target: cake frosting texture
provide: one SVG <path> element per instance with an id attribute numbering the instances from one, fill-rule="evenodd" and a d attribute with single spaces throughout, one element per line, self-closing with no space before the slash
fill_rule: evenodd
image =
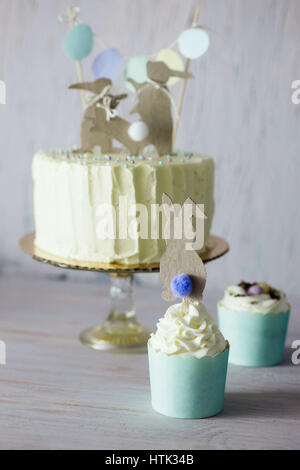
<path id="1" fill-rule="evenodd" d="M 190 302 L 184 299 L 181 303 L 170 306 L 167 311 L 164 317 L 159 320 L 156 333 L 152 334 L 149 340 L 149 346 L 157 352 L 161 352 L 170 355 L 178 355 L 182 357 L 188 357 L 192 356 L 199 358 L 206 356 L 214 357 L 216 354 L 221 353 L 226 349 L 227 343 L 204 306 L 201 302 Z"/>
<path id="2" fill-rule="evenodd" d="M 151 204 L 160 204 L 163 192 L 167 193 L 176 202 L 182 204 L 186 197 L 191 197 L 195 202 L 203 204 L 207 218 L 205 224 L 205 244 L 207 248 L 214 207 L 213 191 L 214 165 L 212 158 L 195 154 L 179 153 L 173 156 L 159 157 L 155 154 L 133 157 L 120 153 L 108 155 L 95 152 L 79 155 L 71 151 L 39 152 L 34 156 L 33 163 L 34 199 L 34 210 L 36 234 L 35 245 L 41 250 L 62 258 L 94 262 L 131 264 L 150 263 L 158 262 L 165 248 L 165 242 L 161 239 L 142 239 L 139 235 L 139 220 L 135 213 L 130 217 L 119 211 L 120 197 L 127 197 L 128 205 L 141 204 L 150 210 Z M 113 205 L 116 210 L 117 218 L 123 217 L 133 236 L 113 239 L 109 238 L 103 239 L 98 236 L 102 218 L 99 215 L 99 207 L 104 204 Z"/>

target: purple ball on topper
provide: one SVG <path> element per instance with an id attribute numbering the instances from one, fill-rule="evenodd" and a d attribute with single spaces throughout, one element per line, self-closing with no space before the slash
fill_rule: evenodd
<path id="1" fill-rule="evenodd" d="M 191 278 L 187 274 L 183 273 L 176 275 L 172 280 L 170 285 L 171 287 L 172 292 L 175 297 L 183 298 L 187 296 L 191 293 L 193 287 Z"/>
<path id="2" fill-rule="evenodd" d="M 252 285 L 247 291 L 247 294 L 250 296 L 256 295 L 260 295 L 264 293 L 264 289 L 259 285 L 255 284 L 256 285 Z"/>
<path id="3" fill-rule="evenodd" d="M 92 71 L 95 79 L 101 78 L 105 78 L 110 79 L 113 81 L 117 78 L 120 73 L 122 69 L 122 65 L 123 61 L 121 53 L 116 48 L 111 48 L 103 51 L 98 54 L 94 60 L 92 66 Z"/>

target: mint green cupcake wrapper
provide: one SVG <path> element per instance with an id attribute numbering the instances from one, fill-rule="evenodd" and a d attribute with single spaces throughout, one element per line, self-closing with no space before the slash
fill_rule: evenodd
<path id="1" fill-rule="evenodd" d="M 229 362 L 237 365 L 252 367 L 263 367 L 275 365 L 281 363 L 283 359 L 286 336 L 289 318 L 290 310 L 285 312 L 261 314 L 262 313 L 236 311 L 225 308 L 218 305 L 218 318 L 219 328 L 223 335 L 230 342 L 230 347 Z"/>
<path id="2" fill-rule="evenodd" d="M 154 410 L 169 417 L 182 418 L 204 418 L 218 414 L 223 409 L 225 384 L 226 380 L 229 348 L 213 357 L 207 356 L 200 359 L 193 357 L 184 358 L 176 356 L 169 356 L 163 353 L 154 351 L 151 347 L 148 347 L 149 366 L 150 376 L 152 406 Z"/>

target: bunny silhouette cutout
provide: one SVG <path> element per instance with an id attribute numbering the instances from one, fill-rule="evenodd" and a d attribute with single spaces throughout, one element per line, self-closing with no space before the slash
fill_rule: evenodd
<path id="1" fill-rule="evenodd" d="M 155 146 L 157 152 L 161 155 L 172 153 L 173 120 L 172 115 L 171 101 L 170 94 L 167 87 L 167 82 L 170 77 L 177 77 L 186 79 L 194 77 L 191 73 L 184 71 L 171 70 L 164 62 L 158 61 L 147 61 L 147 74 L 149 79 L 149 83 L 138 83 L 129 77 L 127 81 L 133 85 L 137 93 L 137 103 L 131 111 L 130 114 L 138 113 L 141 120 L 147 124 L 149 131 L 147 136 L 142 143 L 144 147 L 151 144 Z"/>
<path id="2" fill-rule="evenodd" d="M 162 202 L 164 207 L 164 214 L 169 216 L 170 229 L 169 233 L 170 239 L 165 238 L 166 244 L 166 249 L 160 260 L 160 276 L 163 288 L 162 298 L 167 301 L 172 301 L 176 300 L 171 288 L 171 283 L 174 278 L 183 273 L 189 276 L 192 282 L 192 289 L 189 295 L 185 296 L 189 301 L 202 300 L 202 295 L 206 282 L 206 271 L 202 260 L 198 253 L 192 249 L 187 249 L 187 240 L 184 236 L 184 233 L 180 239 L 175 238 L 174 232 L 171 228 L 174 224 L 171 219 L 174 218 L 174 205 L 170 197 L 164 193 L 162 198 Z M 186 204 L 193 204 L 193 208 L 197 208 L 197 204 L 189 198 L 184 203 L 182 207 Z M 165 206 L 169 206 L 167 211 Z"/>
<path id="3" fill-rule="evenodd" d="M 137 153 L 139 148 L 139 144 L 131 139 L 128 132 L 131 123 L 120 117 L 116 113 L 116 108 L 123 99 L 127 98 L 127 94 L 111 95 L 110 90 L 112 83 L 111 79 L 99 78 L 92 82 L 87 82 L 77 83 L 69 86 L 70 89 L 85 90 L 92 93 L 94 98 L 84 111 L 81 128 L 81 148 L 76 152 L 90 151 L 95 145 L 100 146 L 103 153 L 108 153 L 113 151 L 113 139 L 119 141 L 133 156 Z"/>

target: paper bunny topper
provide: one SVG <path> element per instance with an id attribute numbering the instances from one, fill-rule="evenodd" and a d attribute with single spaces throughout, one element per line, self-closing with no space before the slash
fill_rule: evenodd
<path id="1" fill-rule="evenodd" d="M 194 75 L 186 71 L 182 71 L 170 69 L 167 64 L 161 61 L 147 61 L 147 74 L 149 79 L 157 83 L 166 85 L 167 82 L 170 77 L 189 78 L 194 78 Z"/>
<path id="2" fill-rule="evenodd" d="M 165 215 L 169 218 L 169 226 L 174 228 L 169 230 L 170 239 L 166 240 L 166 249 L 160 260 L 160 278 L 163 286 L 162 299 L 169 301 L 173 301 L 179 297 L 184 297 L 190 300 L 201 300 L 206 282 L 206 270 L 200 255 L 193 249 L 183 233 L 181 238 L 175 238 L 174 219 L 174 217 L 175 207 L 170 197 L 164 193 L 162 199 L 163 206 Z M 193 209 L 200 208 L 191 198 L 188 198 L 182 206 L 183 211 L 186 204 L 193 204 Z M 205 215 L 202 212 L 204 220 Z"/>
<path id="3" fill-rule="evenodd" d="M 139 118 L 146 130 L 145 134 L 133 135 L 130 128 L 134 124 L 119 116 L 116 109 L 121 100 L 127 98 L 127 94 L 112 95 L 111 91 L 112 81 L 106 78 L 99 78 L 90 82 L 82 82 L 71 85 L 69 89 L 82 90 L 92 93 L 83 115 L 81 129 L 81 147 L 77 152 L 92 150 L 96 145 L 101 147 L 102 152 L 107 153 L 113 151 L 113 140 L 120 142 L 128 151 L 132 155 L 136 155 L 142 152 L 145 147 L 153 144 L 160 155 L 172 153 L 173 120 L 172 115 L 172 99 L 166 84 L 170 77 L 177 77 L 185 79 L 194 78 L 192 74 L 186 71 L 171 70 L 163 61 L 147 61 L 147 72 L 148 80 L 143 83 L 138 83 L 129 77 L 127 81 L 136 89 L 137 104 L 130 113 L 139 113 Z"/>
<path id="4" fill-rule="evenodd" d="M 130 114 L 138 113 L 142 121 L 146 123 L 149 132 L 142 146 L 154 145 L 157 151 L 161 155 L 172 153 L 173 120 L 172 113 L 172 103 L 171 96 L 166 84 L 170 77 L 179 77 L 184 79 L 195 78 L 191 73 L 183 71 L 171 70 L 164 62 L 158 61 L 147 61 L 147 75 L 149 79 L 147 83 L 138 83 L 129 78 L 128 80 L 134 87 L 137 93 L 137 102 Z"/>
<path id="5" fill-rule="evenodd" d="M 101 147 L 102 152 L 107 153 L 113 151 L 113 139 L 119 141 L 133 155 L 137 153 L 139 148 L 138 143 L 133 141 L 130 137 L 128 131 L 131 123 L 122 118 L 117 115 L 116 109 L 122 99 L 127 98 L 128 94 L 122 94 L 114 95 L 110 92 L 112 84 L 111 79 L 100 78 L 92 82 L 87 82 L 77 83 L 69 86 L 70 89 L 85 90 L 93 93 L 91 98 L 83 115 L 81 127 L 81 148 L 78 152 L 91 150 L 96 145 Z"/>

